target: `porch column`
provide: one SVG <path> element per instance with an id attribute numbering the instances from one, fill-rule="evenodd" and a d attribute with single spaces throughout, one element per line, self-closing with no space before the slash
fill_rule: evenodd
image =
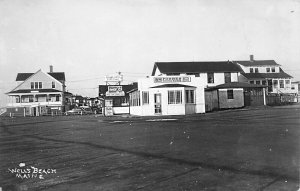
<path id="1" fill-rule="evenodd" d="M 264 87 L 263 89 L 263 100 L 265 106 L 266 104 L 266 91 Z"/>

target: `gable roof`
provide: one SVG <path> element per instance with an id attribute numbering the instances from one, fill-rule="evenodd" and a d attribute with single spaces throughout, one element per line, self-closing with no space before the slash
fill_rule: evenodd
<path id="1" fill-rule="evenodd" d="M 65 73 L 63 72 L 54 72 L 50 73 L 47 73 L 54 78 L 59 81 L 65 81 Z M 16 81 L 24 81 L 34 74 L 36 73 L 18 73 L 16 79 Z"/>
<path id="2" fill-rule="evenodd" d="M 219 89 L 236 88 L 262 88 L 267 87 L 267 86 L 255 84 L 251 84 L 243 82 L 229 82 L 231 83 L 226 83 L 218 85 L 218 86 L 211 87 L 204 89 L 207 91 Z"/>
<path id="3" fill-rule="evenodd" d="M 248 79 L 260 79 L 275 78 L 291 78 L 293 77 L 288 74 L 282 71 L 278 73 L 242 73 L 242 75 L 246 77 Z"/>
<path id="4" fill-rule="evenodd" d="M 156 69 L 158 68 L 160 72 L 165 74 L 172 73 L 196 73 L 217 72 L 242 72 L 242 70 L 238 64 L 228 61 L 219 61 L 217 62 L 156 62 L 154 65 L 153 71 L 152 72 L 152 76 L 156 75 L 155 74 Z"/>
<path id="5" fill-rule="evenodd" d="M 278 64 L 273 60 L 256 60 L 250 61 L 250 60 L 248 61 L 232 61 L 235 63 L 242 64 L 240 65 L 247 66 L 281 66 Z"/>
<path id="6" fill-rule="evenodd" d="M 152 87 L 149 88 L 160 88 L 175 87 L 184 87 L 197 88 L 194 86 L 192 86 L 180 84 L 163 84 L 165 85 L 161 85 Z"/>

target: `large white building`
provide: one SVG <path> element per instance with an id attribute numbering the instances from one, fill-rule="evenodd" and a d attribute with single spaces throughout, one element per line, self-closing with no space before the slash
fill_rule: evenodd
<path id="1" fill-rule="evenodd" d="M 65 76 L 64 72 L 53 72 L 53 68 L 51 65 L 49 74 L 40 70 L 34 73 L 18 73 L 16 79 L 17 85 L 14 89 L 7 93 L 10 102 L 8 103 L 7 110 L 8 112 L 22 115 L 26 115 L 37 116 L 52 113 L 60 113 L 64 110 L 67 101 L 67 97 L 71 94 L 65 91 Z"/>
<path id="2" fill-rule="evenodd" d="M 249 84 L 265 85 L 269 87 L 267 89 L 268 93 L 279 94 L 294 94 L 295 92 L 292 88 L 292 83 L 291 85 L 292 79 L 293 77 L 286 73 L 285 73 L 281 67 L 282 66 L 278 64 L 273 60 L 255 60 L 253 55 L 250 55 L 250 60 L 242 61 L 234 61 L 234 63 L 236 63 L 241 67 L 243 71 L 239 77 L 239 81 L 244 82 L 251 83 Z"/>
<path id="3" fill-rule="evenodd" d="M 130 92 L 130 114 L 146 116 L 153 115 L 181 115 L 197 113 L 205 113 L 205 88 L 213 87 L 221 84 L 234 82 L 238 82 L 238 77 L 242 71 L 238 65 L 232 62 L 226 61 L 222 62 L 158 62 L 154 64 L 152 76 L 138 80 L 138 88 Z M 234 94 L 234 92 L 229 91 Z"/>

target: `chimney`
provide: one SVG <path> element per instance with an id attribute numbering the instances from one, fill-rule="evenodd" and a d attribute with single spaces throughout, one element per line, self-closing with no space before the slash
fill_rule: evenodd
<path id="1" fill-rule="evenodd" d="M 50 65 L 50 73 L 53 73 L 53 65 Z"/>
<path id="2" fill-rule="evenodd" d="M 254 60 L 254 56 L 252 55 L 250 55 L 250 61 L 253 62 Z"/>

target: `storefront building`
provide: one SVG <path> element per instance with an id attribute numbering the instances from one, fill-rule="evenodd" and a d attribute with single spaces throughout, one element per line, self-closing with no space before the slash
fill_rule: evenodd
<path id="1" fill-rule="evenodd" d="M 138 80 L 138 88 L 129 92 L 130 98 L 130 114 L 143 116 L 164 115 L 182 115 L 198 113 L 205 113 L 205 88 L 212 87 L 225 83 L 233 82 L 238 80 L 239 73 L 242 71 L 238 65 L 227 61 L 222 62 L 158 62 L 154 64 L 152 76 Z"/>

